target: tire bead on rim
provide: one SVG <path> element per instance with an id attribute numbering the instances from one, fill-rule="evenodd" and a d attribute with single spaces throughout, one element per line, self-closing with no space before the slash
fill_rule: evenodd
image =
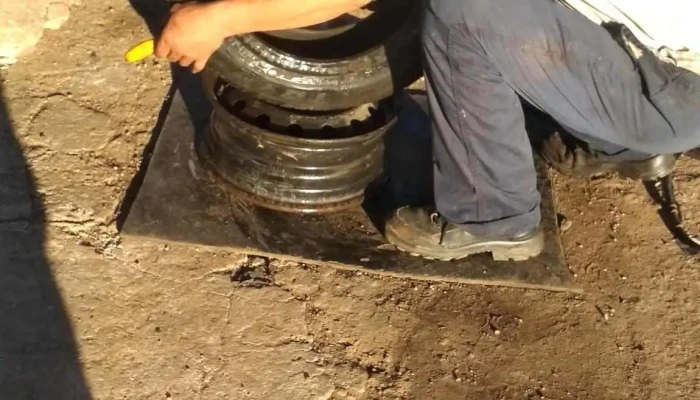
<path id="1" fill-rule="evenodd" d="M 361 104 L 371 103 L 390 96 L 418 79 L 422 73 L 420 58 L 419 34 L 420 24 L 420 0 L 380 0 L 396 8 L 389 8 L 390 12 L 377 13 L 376 18 L 368 18 L 337 35 L 323 40 L 303 41 L 288 40 L 261 34 L 250 34 L 231 38 L 211 57 L 207 68 L 238 88 L 271 103 L 290 108 L 325 111 L 351 108 Z M 312 56 L 315 51 L 326 54 L 318 59 Z"/>

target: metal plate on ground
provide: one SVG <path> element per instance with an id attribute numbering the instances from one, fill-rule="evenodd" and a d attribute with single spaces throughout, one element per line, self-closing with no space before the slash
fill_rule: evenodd
<path id="1" fill-rule="evenodd" d="M 193 137 L 203 131 L 200 126 L 206 117 L 192 115 L 193 106 L 177 92 L 172 102 L 141 186 L 132 205 L 127 203 L 128 215 L 121 229 L 124 236 L 217 247 L 244 253 L 319 265 L 419 279 L 578 292 L 564 259 L 558 230 L 551 183 L 543 165 L 538 165 L 539 185 L 543 200 L 542 211 L 546 242 L 545 251 L 538 257 L 525 262 L 496 262 L 486 253 L 455 262 L 428 261 L 399 252 L 386 243 L 377 227 L 382 215 L 396 205 L 425 203 L 431 199 L 431 159 L 428 121 L 421 104 L 423 96 L 406 96 L 398 126 L 387 138 L 386 161 L 387 179 L 369 190 L 364 204 L 341 212 L 324 215 L 293 214 L 265 209 L 250 203 L 221 187 L 201 166 L 194 151 Z M 201 97 L 193 103 L 201 106 Z"/>

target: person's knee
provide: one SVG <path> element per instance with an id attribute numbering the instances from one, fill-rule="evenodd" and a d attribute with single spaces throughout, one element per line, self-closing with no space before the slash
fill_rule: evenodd
<path id="1" fill-rule="evenodd" d="M 681 150 L 685 151 L 700 146 L 700 115 L 697 111 L 700 107 L 700 86 L 697 87 L 693 84 L 687 84 L 681 79 L 676 79 L 659 92 L 651 96 L 650 100 L 658 111 L 663 115 L 663 122 L 669 125 L 674 143 L 669 143 L 675 148 L 683 147 Z M 688 71 L 688 75 L 693 74 Z"/>
<path id="2" fill-rule="evenodd" d="M 429 0 L 428 12 L 437 19 L 448 25 L 457 25 L 464 24 L 473 18 L 479 18 L 479 15 L 483 14 L 483 0 Z"/>
<path id="3" fill-rule="evenodd" d="M 427 12 L 445 24 L 451 26 L 467 26 L 462 32 L 480 32 L 488 34 L 488 32 L 496 32 L 503 36 L 518 36 L 532 32 L 542 32 L 543 27 L 551 25 L 552 21 L 556 19 L 556 2 L 549 0 L 521 0 L 517 1 L 507 0 L 429 0 Z"/>

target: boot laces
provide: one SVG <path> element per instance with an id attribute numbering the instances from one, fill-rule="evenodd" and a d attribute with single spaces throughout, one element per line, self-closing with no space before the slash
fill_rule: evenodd
<path id="1" fill-rule="evenodd" d="M 430 216 L 430 220 L 435 226 L 440 228 L 440 233 L 441 231 L 440 237 L 439 244 L 442 245 L 448 225 L 445 219 L 437 212 L 433 212 Z"/>

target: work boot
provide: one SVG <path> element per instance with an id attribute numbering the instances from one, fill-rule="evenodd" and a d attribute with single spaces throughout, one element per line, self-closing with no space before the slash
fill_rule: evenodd
<path id="1" fill-rule="evenodd" d="M 544 239 L 542 229 L 536 228 L 513 236 L 493 237 L 477 237 L 469 233 L 460 227 L 447 221 L 431 207 L 405 207 L 397 210 L 387 223 L 385 229 L 385 235 L 388 241 L 399 249 L 415 256 L 446 261 L 461 259 L 474 254 L 491 252 L 495 261 L 505 261 L 509 260 L 522 261 L 539 255 L 544 247 Z"/>
<path id="2" fill-rule="evenodd" d="M 656 155 L 643 160 L 614 162 L 608 159 L 603 159 L 596 153 L 590 150 L 587 144 L 565 133 L 561 133 L 557 131 L 545 140 L 539 154 L 551 165 L 560 172 L 569 175 L 589 177 L 611 172 L 616 172 L 623 177 L 635 180 L 655 180 L 671 174 L 675 167 L 678 157 L 674 154 Z"/>

